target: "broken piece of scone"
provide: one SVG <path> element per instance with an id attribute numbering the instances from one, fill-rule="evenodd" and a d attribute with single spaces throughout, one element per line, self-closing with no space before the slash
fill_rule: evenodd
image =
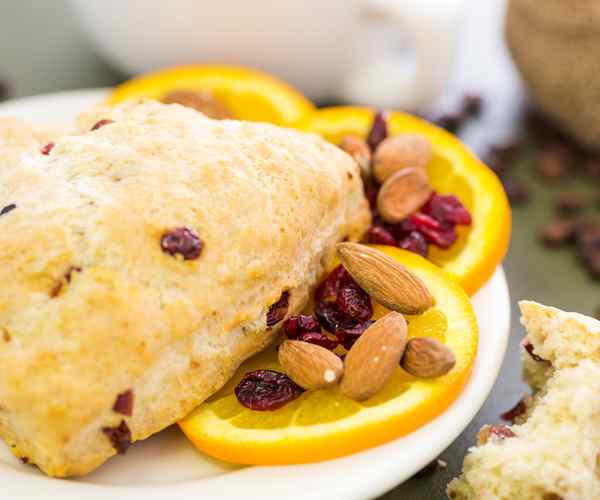
<path id="1" fill-rule="evenodd" d="M 480 431 L 478 446 L 471 449 L 465 460 L 462 475 L 448 485 L 448 497 L 454 499 L 583 500 L 600 499 L 600 322 L 592 318 L 523 300 L 520 304 L 522 315 L 521 320 L 527 331 L 522 350 L 525 378 L 536 392 L 530 403 L 522 408 L 524 414 L 519 417 L 519 424 L 510 426 L 496 425 L 486 426 Z"/>
<path id="2" fill-rule="evenodd" d="M 316 136 L 263 124 L 213 120 L 183 106 L 134 101 L 86 114 L 79 122 L 80 131 L 55 139 L 55 145 L 41 153 L 42 143 L 16 123 L 0 126 L 0 207 L 13 207 L 0 214 L 0 435 L 16 454 L 53 476 L 81 475 L 95 468 L 116 453 L 181 419 L 230 378 L 241 362 L 270 343 L 285 317 L 300 310 L 340 240 L 357 240 L 370 224 L 370 214 L 356 163 L 346 153 Z"/>

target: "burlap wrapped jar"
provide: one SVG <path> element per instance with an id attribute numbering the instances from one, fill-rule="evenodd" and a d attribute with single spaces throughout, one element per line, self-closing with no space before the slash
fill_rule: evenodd
<path id="1" fill-rule="evenodd" d="M 510 51 L 528 87 L 529 93 L 537 105 L 560 124 L 583 144 L 600 150 L 600 0 L 509 0 L 506 24 L 506 34 Z"/>

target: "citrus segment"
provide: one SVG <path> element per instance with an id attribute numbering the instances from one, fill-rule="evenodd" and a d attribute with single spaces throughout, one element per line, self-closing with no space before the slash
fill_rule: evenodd
<path id="1" fill-rule="evenodd" d="M 456 277 L 469 294 L 473 294 L 489 279 L 507 251 L 511 229 L 510 209 L 503 187 L 495 174 L 475 157 L 472 152 L 454 136 L 424 120 L 399 112 L 389 112 L 389 128 L 391 136 L 402 133 L 418 133 L 429 139 L 433 145 L 433 157 L 427 167 L 428 176 L 434 189 L 442 194 L 456 195 L 474 218 L 470 227 L 457 226 L 458 240 L 449 249 L 444 250 L 431 245 L 428 258 Z M 333 107 L 321 109 L 306 118 L 300 127 L 320 134 L 337 145 L 347 133 L 366 137 L 373 122 L 374 111 L 368 108 L 352 107 Z"/>
<path id="2" fill-rule="evenodd" d="M 109 98 L 109 104 L 114 104 L 132 97 L 143 97 L 161 100 L 174 91 L 191 92 L 209 92 L 226 106 L 232 113 L 234 118 L 255 121 L 264 121 L 284 126 L 293 126 L 302 120 L 315 109 L 313 104 L 298 91 L 289 85 L 265 73 L 241 67 L 222 65 L 202 65 L 177 67 L 143 75 L 128 81 L 117 87 Z"/>
<path id="3" fill-rule="evenodd" d="M 423 280 L 435 299 L 435 307 L 420 316 L 408 316 L 410 336 L 430 335 L 445 343 L 456 355 L 456 365 L 447 375 L 428 380 L 415 378 L 398 367 L 391 380 L 373 397 L 361 403 L 343 397 L 337 388 L 306 392 L 297 399 L 276 411 L 256 412 L 243 407 L 233 395 L 234 388 L 245 373 L 259 369 L 272 369 L 282 371 L 277 362 L 276 349 L 272 348 L 250 359 L 242 365 L 233 379 L 181 422 L 180 426 L 188 437 L 199 449 L 212 456 L 230 462 L 244 464 L 286 464 L 311 462 L 333 458 L 362 450 L 385 442 L 413 431 L 444 411 L 459 394 L 471 371 L 477 348 L 478 331 L 470 300 L 459 284 L 443 271 L 418 255 L 394 247 L 376 247 L 409 268 Z M 375 305 L 374 317 L 380 317 L 388 311 L 380 305 Z"/>

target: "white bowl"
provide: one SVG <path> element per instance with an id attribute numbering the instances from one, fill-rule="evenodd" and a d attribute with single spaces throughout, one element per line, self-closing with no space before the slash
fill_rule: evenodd
<path id="1" fill-rule="evenodd" d="M 411 476 L 436 457 L 464 430 L 485 401 L 497 377 L 504 355 L 509 335 L 510 317 L 510 298 L 503 270 L 499 268 L 491 279 L 472 299 L 480 328 L 480 342 L 472 376 L 458 399 L 442 414 L 426 425 L 406 436 L 377 447 L 346 457 L 314 464 L 268 467 L 237 467 L 216 461 L 196 451 L 176 428 L 169 429 L 133 446 L 125 456 L 117 456 L 92 474 L 77 480 L 62 481 L 45 477 L 33 467 L 23 465 L 13 457 L 6 447 L 0 444 L 0 479 L 2 497 L 23 500 L 112 500 L 116 499 L 143 500 L 165 499 L 190 500 L 204 499 L 237 500 L 245 498 L 300 500 L 312 499 L 347 500 L 371 498 L 384 493 Z M 107 91 L 99 90 L 68 92 L 17 100 L 0 105 L 0 116 L 13 115 L 42 124 L 55 124 L 57 119 L 67 124 L 75 114 L 102 100 Z"/>

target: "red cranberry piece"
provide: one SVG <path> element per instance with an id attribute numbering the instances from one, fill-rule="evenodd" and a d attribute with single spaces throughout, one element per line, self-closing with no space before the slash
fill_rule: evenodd
<path id="1" fill-rule="evenodd" d="M 356 341 L 366 330 L 370 326 L 375 322 L 372 320 L 368 320 L 366 321 L 348 324 L 339 324 L 335 332 L 336 336 L 342 345 L 348 351 Z"/>
<path id="2" fill-rule="evenodd" d="M 118 427 L 106 427 L 102 428 L 102 432 L 107 436 L 115 450 L 116 450 L 118 454 L 124 454 L 130 446 L 131 442 L 131 432 L 125 421 L 123 420 Z"/>
<path id="3" fill-rule="evenodd" d="M 113 406 L 113 411 L 127 416 L 131 416 L 133 411 L 133 391 L 130 389 L 126 391 L 117 395 L 117 397 Z"/>
<path id="4" fill-rule="evenodd" d="M 285 291 L 277 302 L 271 305 L 267 313 L 267 327 L 272 327 L 283 319 L 287 313 L 289 305 L 289 292 Z"/>
<path id="5" fill-rule="evenodd" d="M 437 231 L 441 231 L 443 228 L 440 222 L 429 215 L 423 213 L 417 212 L 418 213 L 411 214 L 408 218 L 409 222 L 413 224 L 415 228 L 421 231 L 428 229 Z"/>
<path id="6" fill-rule="evenodd" d="M 526 340 L 523 340 L 521 345 L 524 348 L 534 361 L 539 362 L 546 362 L 548 361 L 538 355 L 534 352 L 534 348 L 532 344 L 529 340 L 525 339 Z"/>
<path id="7" fill-rule="evenodd" d="M 185 260 L 192 260 L 197 258 L 200 256 L 203 246 L 203 242 L 196 234 L 186 227 L 180 227 L 166 231 L 161 238 L 161 247 L 164 252 L 174 256 L 177 254 L 181 255 Z"/>
<path id="8" fill-rule="evenodd" d="M 43 146 L 40 151 L 42 155 L 49 155 L 50 151 L 54 148 L 55 144 L 54 142 L 50 142 Z"/>
<path id="9" fill-rule="evenodd" d="M 508 421 L 512 423 L 519 417 L 525 414 L 528 408 L 531 404 L 531 396 L 527 395 L 521 398 L 514 407 L 500 415 L 503 420 Z"/>
<path id="10" fill-rule="evenodd" d="M 114 123 L 114 120 L 108 119 L 102 119 L 97 122 L 92 126 L 91 131 L 95 131 L 104 126 Z"/>
<path id="11" fill-rule="evenodd" d="M 425 257 L 427 256 L 428 249 L 428 245 L 426 240 L 424 236 L 418 231 L 413 231 L 404 238 L 399 242 L 398 246 L 403 249 L 407 250 Z"/>
<path id="12" fill-rule="evenodd" d="M 338 346 L 339 342 L 336 340 L 331 338 L 325 334 L 316 332 L 307 332 L 300 335 L 299 340 L 310 343 L 318 345 L 325 348 L 329 350 L 333 350 Z"/>
<path id="13" fill-rule="evenodd" d="M 421 208 L 421 212 L 434 218 L 441 223 L 457 225 L 469 225 L 473 222 L 470 214 L 456 197 L 452 195 L 444 196 L 438 194 L 434 192 L 425 205 Z"/>
<path id="14" fill-rule="evenodd" d="M 315 306 L 315 314 L 320 324 L 328 331 L 332 333 L 335 333 L 338 326 L 344 319 L 343 315 L 340 311 L 336 302 L 323 301 L 321 302 L 317 302 Z"/>
<path id="15" fill-rule="evenodd" d="M 374 226 L 369 229 L 367 236 L 369 243 L 383 245 L 396 246 L 396 241 L 392 233 L 383 227 L 379 226 Z"/>
<path id="16" fill-rule="evenodd" d="M 369 295 L 363 290 L 353 281 L 346 284 L 339 290 L 337 298 L 337 304 L 341 313 L 349 318 L 360 321 L 367 320 L 372 314 L 372 305 Z"/>
<path id="17" fill-rule="evenodd" d="M 418 229 L 424 236 L 428 242 L 432 243 L 441 248 L 446 249 L 450 247 L 457 239 L 457 235 L 453 226 L 442 224 L 432 217 L 422 213 L 416 213 L 409 216 L 410 221 L 413 222 Z"/>
<path id="18" fill-rule="evenodd" d="M 326 301 L 335 301 L 341 284 L 350 281 L 351 277 L 343 266 L 339 264 L 318 287 L 315 293 L 315 299 L 317 302 Z"/>
<path id="19" fill-rule="evenodd" d="M 366 195 L 371 211 L 374 216 L 377 214 L 377 198 L 379 190 L 379 186 L 371 184 L 366 187 Z"/>
<path id="20" fill-rule="evenodd" d="M 284 330 L 288 338 L 293 340 L 298 339 L 305 333 L 321 333 L 321 326 L 317 320 L 313 316 L 307 315 L 293 315 L 284 322 Z"/>
<path id="21" fill-rule="evenodd" d="M 490 435 L 496 436 L 501 439 L 510 438 L 515 436 L 515 434 L 509 427 L 502 425 L 491 425 L 489 429 Z"/>
<path id="22" fill-rule="evenodd" d="M 379 144 L 388 136 L 388 116 L 387 112 L 379 110 L 375 115 L 372 126 L 367 138 L 367 143 L 373 153 Z"/>
<path id="23" fill-rule="evenodd" d="M 235 389 L 235 394 L 239 402 L 244 406 L 250 409 L 258 411 L 272 411 L 282 407 L 289 402 L 300 396 L 304 390 L 283 373 L 270 370 L 258 370 L 252 372 L 246 373 Z"/>
<path id="24" fill-rule="evenodd" d="M 12 203 L 8 205 L 3 207 L 4 208 L 0 209 L 0 216 L 7 214 L 13 210 L 17 208 L 17 205 L 13 203 Z"/>

